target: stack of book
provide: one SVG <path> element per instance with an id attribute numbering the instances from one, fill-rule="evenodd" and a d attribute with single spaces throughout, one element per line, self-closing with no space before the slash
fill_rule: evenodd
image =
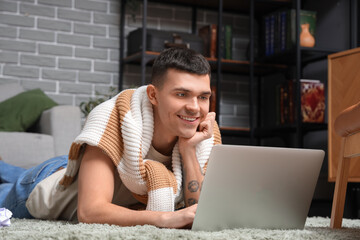
<path id="1" fill-rule="evenodd" d="M 325 103 L 324 84 L 317 80 L 311 80 L 303 79 L 300 80 L 301 88 L 301 116 L 302 122 L 317 123 L 324 123 L 325 107 Z M 288 80 L 286 83 L 278 85 L 276 88 L 276 121 L 278 125 L 290 124 L 294 123 L 296 119 L 295 96 L 295 90 L 296 88 L 293 80 Z"/>
<path id="2" fill-rule="evenodd" d="M 264 16 L 263 21 L 263 47 L 265 56 L 270 56 L 274 54 L 280 53 L 291 49 L 295 46 L 296 42 L 296 9 L 291 9 L 289 10 L 283 10 L 274 12 Z M 316 17 L 316 12 L 304 10 L 300 10 L 300 24 L 298 27 L 301 33 L 301 24 L 309 24 L 309 31 L 312 36 L 315 37 Z"/>
<path id="3" fill-rule="evenodd" d="M 203 27 L 199 29 L 199 36 L 203 39 L 204 43 L 204 55 L 205 57 L 214 58 L 218 58 L 217 49 L 217 41 L 218 43 L 217 34 L 218 28 L 217 24 L 212 24 Z M 222 28 L 220 45 L 222 50 L 222 54 L 221 58 L 226 59 L 232 59 L 232 26 L 230 25 L 223 25 Z"/>

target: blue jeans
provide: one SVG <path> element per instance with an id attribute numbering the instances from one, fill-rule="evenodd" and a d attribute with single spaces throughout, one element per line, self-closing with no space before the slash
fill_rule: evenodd
<path id="1" fill-rule="evenodd" d="M 61 167 L 66 168 L 68 159 L 68 155 L 64 155 L 50 159 L 35 167 L 28 169 L 17 167 L 6 163 L 0 160 L 0 207 L 4 207 L 8 209 L 13 212 L 13 217 L 18 218 L 33 218 L 28 211 L 25 204 L 31 192 L 35 187 L 38 183 L 55 172 Z"/>

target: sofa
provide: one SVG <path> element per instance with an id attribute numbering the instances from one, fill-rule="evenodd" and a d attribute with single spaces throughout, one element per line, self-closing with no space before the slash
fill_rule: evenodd
<path id="1" fill-rule="evenodd" d="M 0 156 L 3 161 L 24 168 L 29 168 L 38 164 L 48 159 L 56 156 L 68 154 L 69 149 L 72 142 L 81 130 L 81 112 L 79 107 L 64 105 L 57 105 L 41 112 L 40 115 L 32 126 L 24 131 L 0 131 Z M 20 84 L 0 84 L 0 104 L 10 99 L 13 99 L 20 94 L 26 92 Z"/>

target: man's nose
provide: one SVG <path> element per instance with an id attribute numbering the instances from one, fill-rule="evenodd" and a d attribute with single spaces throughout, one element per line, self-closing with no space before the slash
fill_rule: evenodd
<path id="1" fill-rule="evenodd" d="M 198 112 L 200 109 L 199 105 L 198 100 L 197 98 L 193 98 L 190 100 L 189 101 L 186 106 L 186 109 L 192 112 Z"/>

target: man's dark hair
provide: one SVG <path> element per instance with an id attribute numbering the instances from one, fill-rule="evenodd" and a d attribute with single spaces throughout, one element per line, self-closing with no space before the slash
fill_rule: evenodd
<path id="1" fill-rule="evenodd" d="M 208 74 L 211 78 L 211 69 L 209 64 L 207 60 L 200 54 L 193 50 L 184 48 L 170 48 L 161 52 L 161 53 L 155 60 L 152 68 L 152 72 L 151 81 L 153 85 L 159 88 L 163 86 L 164 81 L 164 77 L 166 74 L 168 69 L 174 69 L 186 72 L 200 75 L 204 75 Z"/>

